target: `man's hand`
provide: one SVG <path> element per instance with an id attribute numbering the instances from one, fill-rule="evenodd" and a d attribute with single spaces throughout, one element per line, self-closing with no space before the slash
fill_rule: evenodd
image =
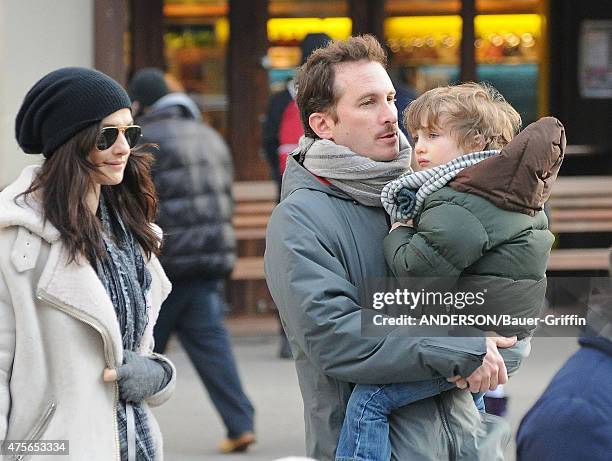
<path id="1" fill-rule="evenodd" d="M 497 348 L 507 348 L 512 346 L 518 341 L 516 336 L 510 338 L 495 336 L 489 336 L 486 338 L 487 352 L 483 360 L 483 364 L 472 373 L 469 377 L 465 378 L 458 376 L 448 378 L 448 381 L 453 382 L 461 389 L 469 388 L 470 392 L 474 393 L 479 392 L 485 392 L 488 390 L 493 390 L 500 384 L 505 384 L 508 379 L 506 367 L 503 359 Z"/>
<path id="2" fill-rule="evenodd" d="M 390 232 L 401 226 L 410 227 L 414 227 L 413 225 L 413 221 L 412 219 L 404 223 L 398 221 L 393 223 L 391 227 Z"/>

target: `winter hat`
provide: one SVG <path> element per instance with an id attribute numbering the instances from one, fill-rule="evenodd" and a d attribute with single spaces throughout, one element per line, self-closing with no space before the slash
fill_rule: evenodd
<path id="1" fill-rule="evenodd" d="M 128 92 L 132 101 L 137 101 L 144 108 L 153 105 L 156 101 L 170 92 L 164 77 L 164 73 L 160 70 L 156 68 L 144 68 L 135 73 L 128 87 Z"/>
<path id="2" fill-rule="evenodd" d="M 311 54 L 317 49 L 325 47 L 328 43 L 332 40 L 330 36 L 324 33 L 308 33 L 304 38 L 300 45 L 302 54 L 302 59 L 301 63 L 303 65 Z"/>
<path id="3" fill-rule="evenodd" d="M 107 116 L 123 108 L 131 108 L 130 100 L 125 90 L 113 79 L 99 71 L 85 68 L 69 67 L 56 70 L 41 78 L 28 92 L 16 117 L 15 132 L 18 145 L 28 154 L 42 154 L 48 158 L 62 145 L 81 130 L 101 120 Z"/>

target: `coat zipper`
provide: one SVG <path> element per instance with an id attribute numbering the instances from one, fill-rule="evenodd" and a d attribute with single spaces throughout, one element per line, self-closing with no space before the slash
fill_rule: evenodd
<path id="1" fill-rule="evenodd" d="M 42 301 L 47 302 L 59 310 L 76 319 L 88 325 L 97 331 L 103 339 L 105 360 L 108 367 L 112 367 L 114 363 L 113 354 L 109 350 L 108 345 L 110 342 L 109 338 L 104 333 L 95 323 L 80 316 L 68 309 L 59 301 L 47 295 L 44 295 L 39 292 L 36 297 Z"/>
<path id="2" fill-rule="evenodd" d="M 72 317 L 88 325 L 98 332 L 103 339 L 105 360 L 108 367 L 113 367 L 114 365 L 113 355 L 109 350 L 107 345 L 108 345 L 110 341 L 101 329 L 95 323 L 80 316 L 65 307 L 62 303 L 48 295 L 44 295 L 39 291 L 36 296 L 40 300 L 48 303 L 59 310 Z M 115 392 L 113 410 L 113 425 L 115 433 L 117 461 L 120 461 L 120 455 L 119 434 L 117 421 L 118 387 L 118 383 L 115 382 Z"/>
<path id="3" fill-rule="evenodd" d="M 51 402 L 46 410 L 25 440 L 32 441 L 38 441 L 46 429 L 56 410 L 56 402 Z M 16 461 L 20 461 L 24 460 L 27 455 L 22 454 L 20 455 L 16 455 L 13 459 Z"/>
<path id="4" fill-rule="evenodd" d="M 449 461 L 456 461 L 457 457 L 457 452 L 455 436 L 449 425 L 448 416 L 444 405 L 442 395 L 438 395 L 434 397 L 436 402 L 442 422 L 443 427 L 448 439 L 449 445 Z"/>

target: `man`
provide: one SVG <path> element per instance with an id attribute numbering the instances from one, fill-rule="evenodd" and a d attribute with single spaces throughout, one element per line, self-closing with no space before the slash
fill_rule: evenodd
<path id="1" fill-rule="evenodd" d="M 510 346 L 514 341 L 497 338 L 422 338 L 405 335 L 366 337 L 361 335 L 361 307 L 367 304 L 361 293 L 366 280 L 388 276 L 381 244 L 390 227 L 378 196 L 384 184 L 406 170 L 410 160 L 410 147 L 400 151 L 394 88 L 385 69 L 385 52 L 371 35 L 333 42 L 312 54 L 297 76 L 297 101 L 305 131 L 297 155 L 289 157 L 283 183 L 282 200 L 273 213 L 268 227 L 265 263 L 267 281 L 293 350 L 305 411 L 307 455 L 322 461 L 333 460 L 339 433 L 352 383 L 383 383 L 414 381 L 433 377 L 462 375 L 473 389 L 488 388 L 506 380 L 505 365 L 495 345 Z M 488 415 L 479 415 L 469 392 L 456 390 L 404 407 L 391 417 L 391 440 L 394 460 L 501 459 L 504 445 L 509 439 L 508 428 Z"/>
<path id="2" fill-rule="evenodd" d="M 161 262 L 173 285 L 173 290 L 163 305 L 154 332 L 156 353 L 164 351 L 171 332 L 176 332 L 206 388 L 227 429 L 227 437 L 220 445 L 221 452 L 242 451 L 255 441 L 253 430 L 253 408 L 242 388 L 223 318 L 225 308 L 222 293 L 222 280 L 232 271 L 235 259 L 235 242 L 231 220 L 233 207 L 231 192 L 233 168 L 228 148 L 220 135 L 202 121 L 197 106 L 183 93 L 170 93 L 161 70 L 151 68 L 138 71 L 128 87 L 133 103 L 133 110 L 142 129 L 145 141 L 158 144 L 159 150 L 153 172 L 153 178 L 160 201 L 158 223 L 165 233 Z"/>

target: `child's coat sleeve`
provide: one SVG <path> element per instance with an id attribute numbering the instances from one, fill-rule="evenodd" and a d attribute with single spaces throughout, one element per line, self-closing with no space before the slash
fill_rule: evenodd
<path id="1" fill-rule="evenodd" d="M 461 272 L 479 259 L 488 248 L 489 241 L 487 232 L 475 215 L 465 208 L 455 203 L 436 201 L 429 204 L 423 211 L 418 221 L 417 229 L 401 226 L 390 233 L 384 240 L 384 250 L 387 263 L 396 277 L 440 277 L 457 278 Z"/>

